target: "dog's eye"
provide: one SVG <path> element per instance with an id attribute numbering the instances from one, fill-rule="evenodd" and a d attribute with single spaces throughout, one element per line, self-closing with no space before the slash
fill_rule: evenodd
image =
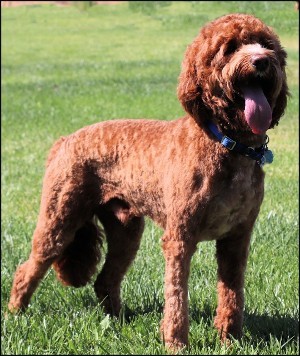
<path id="1" fill-rule="evenodd" d="M 229 55 L 235 52 L 236 51 L 238 46 L 236 41 L 234 40 L 232 40 L 228 42 L 225 48 L 224 55 Z"/>

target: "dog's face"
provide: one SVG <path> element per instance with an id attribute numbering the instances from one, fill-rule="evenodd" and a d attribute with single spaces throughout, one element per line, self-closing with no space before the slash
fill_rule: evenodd
<path id="1" fill-rule="evenodd" d="M 238 130 L 263 136 L 267 130 L 277 124 L 286 107 L 288 91 L 285 72 L 286 58 L 286 53 L 281 46 L 278 38 L 271 29 L 253 16 L 240 14 L 234 14 L 221 17 L 205 26 L 200 32 L 198 36 L 187 50 L 184 60 L 178 88 L 178 96 L 187 112 L 200 121 L 207 116 L 221 126 L 230 130 Z"/>

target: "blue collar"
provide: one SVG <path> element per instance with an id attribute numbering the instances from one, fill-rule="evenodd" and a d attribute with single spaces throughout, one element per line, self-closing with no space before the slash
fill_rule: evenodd
<path id="1" fill-rule="evenodd" d="M 238 142 L 223 134 L 218 130 L 217 126 L 210 121 L 206 119 L 205 125 L 224 147 L 231 151 L 233 151 L 250 158 L 254 160 L 262 167 L 266 163 L 273 163 L 273 155 L 272 151 L 268 149 L 267 144 L 269 140 L 268 136 L 266 136 L 266 141 L 261 147 L 255 148 L 249 147 Z"/>

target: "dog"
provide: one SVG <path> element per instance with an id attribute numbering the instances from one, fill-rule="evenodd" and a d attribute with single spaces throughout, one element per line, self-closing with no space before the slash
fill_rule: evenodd
<path id="1" fill-rule="evenodd" d="M 176 351 L 188 344 L 188 281 L 191 259 L 200 241 L 216 240 L 218 306 L 214 322 L 222 341 L 242 337 L 244 298 L 244 277 L 251 234 L 264 196 L 264 179 L 263 164 L 272 162 L 272 152 L 268 148 L 267 130 L 276 127 L 287 105 L 288 90 L 285 71 L 287 55 L 275 33 L 259 19 L 247 14 L 229 14 L 206 24 L 186 51 L 178 84 L 178 98 L 186 112 L 184 117 L 171 121 L 136 119 L 114 120 L 93 124 L 57 141 L 50 151 L 46 166 L 38 222 L 33 236 L 32 249 L 28 260 L 19 266 L 15 275 L 8 309 L 14 312 L 26 308 L 33 293 L 48 269 L 52 265 L 60 281 L 67 286 L 81 287 L 90 281 L 100 260 L 104 235 L 107 242 L 107 253 L 105 263 L 94 284 L 96 294 L 107 312 L 117 316 L 121 308 L 120 294 L 121 282 L 138 249 L 144 226 L 144 216 L 149 217 L 165 230 L 161 240 L 165 260 L 164 313 L 161 325 L 161 335 L 167 347 Z"/>

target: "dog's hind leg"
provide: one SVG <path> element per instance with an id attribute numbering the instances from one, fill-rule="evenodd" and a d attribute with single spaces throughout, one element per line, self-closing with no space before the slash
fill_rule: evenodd
<path id="1" fill-rule="evenodd" d="M 64 223 L 59 222 L 56 227 L 49 228 L 39 226 L 39 222 L 33 236 L 32 250 L 29 257 L 26 262 L 19 266 L 15 274 L 9 305 L 9 310 L 14 311 L 26 308 L 32 295 L 52 263 L 58 278 L 63 284 L 78 287 L 86 284 L 96 270 L 96 265 L 99 261 L 100 257 L 101 237 L 98 232 L 96 225 L 92 221 L 88 221 L 79 228 L 74 226 L 69 225 L 67 229 L 64 229 Z"/>
<path id="2" fill-rule="evenodd" d="M 106 260 L 102 269 L 95 282 L 94 286 L 96 294 L 103 306 L 106 312 L 112 315 L 118 315 L 121 307 L 120 296 L 120 289 L 122 280 L 128 268 L 135 257 L 140 244 L 140 240 L 144 229 L 144 221 L 143 217 L 134 217 L 125 224 L 118 219 L 112 211 L 104 210 L 98 215 L 105 230 L 107 241 L 107 253 Z"/>
<path id="3" fill-rule="evenodd" d="M 78 234 L 90 245 L 90 240 L 86 238 L 87 232 L 91 233 L 95 236 L 92 225 L 86 225 L 92 216 L 93 207 L 95 203 L 96 192 L 90 192 L 84 187 L 96 186 L 96 184 L 84 184 L 89 176 L 87 171 L 77 170 L 77 175 L 73 174 L 67 175 L 67 169 L 61 173 L 56 173 L 55 166 L 49 167 L 45 176 L 45 183 L 43 188 L 41 204 L 39 216 L 36 228 L 33 236 L 32 249 L 29 259 L 18 268 L 15 274 L 9 305 L 9 310 L 14 311 L 26 308 L 34 291 L 52 263 L 59 261 L 58 269 L 62 270 L 66 266 L 70 270 L 69 259 L 66 264 L 60 259 Z M 68 251 L 74 257 L 78 251 L 78 245 L 76 242 L 77 247 Z M 88 273 L 84 272 L 87 277 L 90 273 L 86 266 L 84 268 Z M 64 279 L 65 275 L 60 273 L 60 279 Z M 82 279 L 75 281 L 79 284 L 83 283 Z M 88 256 L 85 256 L 80 259 L 88 260 Z M 82 248 L 81 251 L 86 251 L 86 248 Z M 95 241 L 97 237 L 91 238 Z M 92 181 L 93 177 L 89 179 Z"/>
<path id="4" fill-rule="evenodd" d="M 41 229 L 38 225 L 34 233 L 33 237 L 32 250 L 28 260 L 17 268 L 14 278 L 9 304 L 8 306 L 10 311 L 14 312 L 25 309 L 28 305 L 31 297 L 41 280 L 44 276 L 59 253 L 60 250 L 63 249 L 63 244 L 56 244 L 55 241 L 57 237 L 62 235 L 62 233 L 55 229 L 51 231 L 45 229 Z M 68 239 L 63 238 L 57 239 L 61 241 L 67 241 Z"/>
<path id="5" fill-rule="evenodd" d="M 31 297 L 38 285 L 40 281 L 44 276 L 48 269 L 51 265 L 52 261 L 51 259 L 47 260 L 39 260 L 32 251 L 29 258 L 26 262 L 19 266 L 15 274 L 14 279 L 13 285 L 9 302 L 8 307 L 11 312 L 16 312 L 25 309 L 28 305 Z"/>

